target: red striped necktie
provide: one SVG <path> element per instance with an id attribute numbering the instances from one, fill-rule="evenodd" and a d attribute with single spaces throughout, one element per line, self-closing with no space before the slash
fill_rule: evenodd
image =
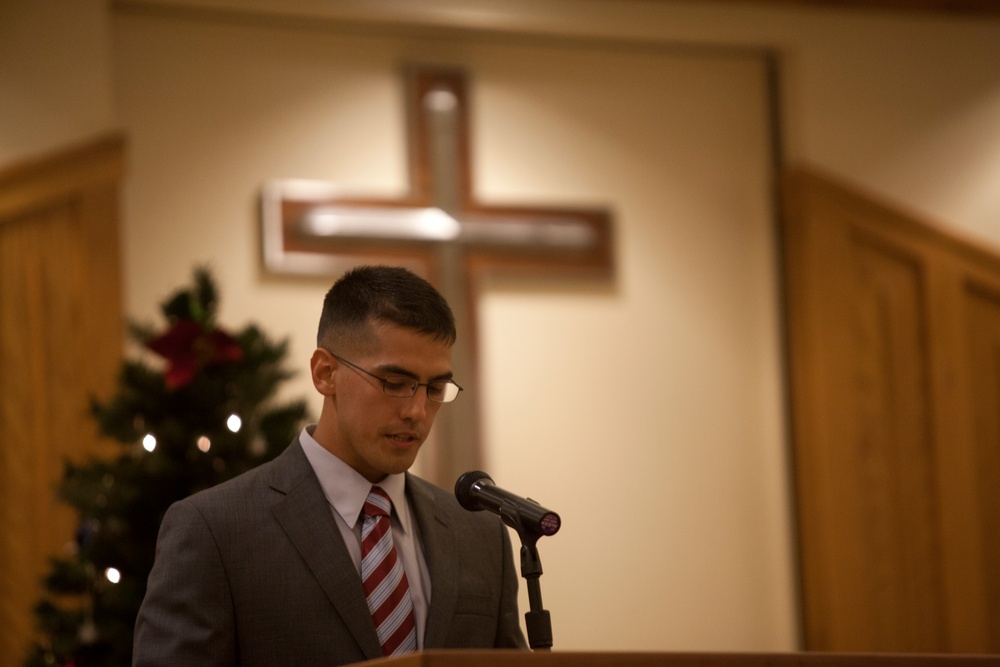
<path id="1" fill-rule="evenodd" d="M 363 507 L 361 576 L 365 593 L 384 655 L 391 656 L 416 650 L 416 631 L 412 600 L 406 575 L 393 543 L 390 520 L 391 500 L 381 487 L 373 486 Z"/>

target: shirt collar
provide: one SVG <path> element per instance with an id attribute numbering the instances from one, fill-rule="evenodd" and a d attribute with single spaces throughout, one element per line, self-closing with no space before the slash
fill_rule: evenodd
<path id="1" fill-rule="evenodd" d="M 320 445 L 313 437 L 311 432 L 316 426 L 312 425 L 303 428 L 299 438 L 304 452 L 318 478 L 327 500 L 349 527 L 353 530 L 372 486 L 369 481 L 339 458 Z M 405 491 L 405 472 L 388 476 L 376 484 L 386 491 L 393 504 L 393 514 L 404 533 L 410 533 L 410 519 Z"/>

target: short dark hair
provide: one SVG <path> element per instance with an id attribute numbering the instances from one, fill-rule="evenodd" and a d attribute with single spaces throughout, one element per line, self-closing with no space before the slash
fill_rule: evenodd
<path id="1" fill-rule="evenodd" d="M 337 280 L 325 296 L 317 334 L 317 346 L 361 345 L 359 337 L 366 333 L 373 322 L 384 321 L 414 330 L 450 345 L 454 344 L 457 336 L 454 316 L 445 298 L 429 282 L 405 268 L 385 266 L 362 266 L 350 270 Z"/>

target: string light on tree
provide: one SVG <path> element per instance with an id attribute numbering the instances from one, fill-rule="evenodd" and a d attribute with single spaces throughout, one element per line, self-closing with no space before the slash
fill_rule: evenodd
<path id="1" fill-rule="evenodd" d="M 80 642 L 84 645 L 89 645 L 94 643 L 99 639 L 99 634 L 97 626 L 91 619 L 87 619 L 80 627 L 77 634 Z M 70 663 L 63 667 L 71 667 L 76 663 Z"/>
<path id="2" fill-rule="evenodd" d="M 227 421 L 227 426 L 232 433 L 238 433 L 242 425 L 242 421 L 240 417 L 234 413 L 230 415 Z"/>
<path id="3" fill-rule="evenodd" d="M 142 445 L 144 449 L 148 452 L 153 452 L 156 447 L 157 441 L 155 437 L 151 434 L 146 434 L 142 440 Z"/>

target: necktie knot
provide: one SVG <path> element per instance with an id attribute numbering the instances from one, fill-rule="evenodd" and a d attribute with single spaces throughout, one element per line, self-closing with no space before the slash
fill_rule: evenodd
<path id="1" fill-rule="evenodd" d="M 378 486 L 373 486 L 366 499 L 362 511 L 365 516 L 372 517 L 390 516 L 390 512 L 392 505 L 390 498 L 384 490 Z"/>

